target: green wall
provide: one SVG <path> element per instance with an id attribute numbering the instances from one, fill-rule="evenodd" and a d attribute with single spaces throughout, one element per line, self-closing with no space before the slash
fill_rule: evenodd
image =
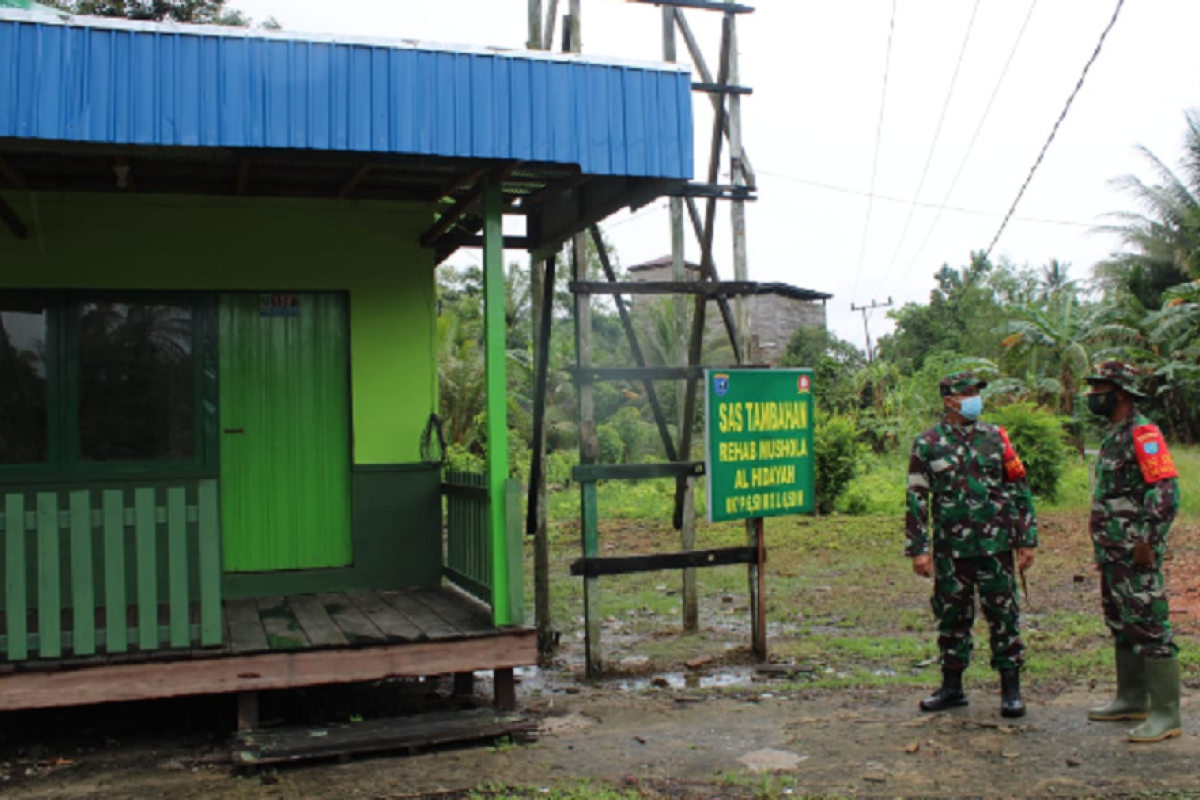
<path id="1" fill-rule="evenodd" d="M 422 206 L 343 201 L 261 199 L 122 194 L 31 194 L 8 192 L 2 195 L 32 230 L 29 239 L 21 241 L 0 227 L 0 288 L 192 289 L 270 291 L 349 291 L 351 315 L 351 369 L 353 393 L 354 464 L 362 465 L 409 463 L 419 461 L 419 440 L 429 414 L 436 409 L 435 267 L 430 253 L 419 248 L 418 237 L 432 218 L 432 209 Z"/>

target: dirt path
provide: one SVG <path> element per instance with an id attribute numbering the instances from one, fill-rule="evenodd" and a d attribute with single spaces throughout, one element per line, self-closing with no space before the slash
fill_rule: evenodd
<path id="1" fill-rule="evenodd" d="M 503 747 L 473 746 L 421 754 L 292 767 L 261 777 L 234 777 L 227 766 L 210 763 L 221 751 L 205 734 L 161 742 L 119 742 L 72 754 L 40 753 L 37 776 L 15 776 L 3 790 L 5 797 L 157 797 L 190 798 L 419 796 L 491 786 L 522 787 L 536 796 L 537 789 L 584 779 L 643 792 L 646 796 L 725 797 L 793 794 L 919 796 L 1131 795 L 1141 793 L 1193 793 L 1200 789 L 1200 710 L 1194 691 L 1185 699 L 1185 737 L 1159 746 L 1133 746 L 1124 739 L 1125 724 L 1088 723 L 1084 709 L 1103 698 L 1106 689 L 1089 690 L 1086 685 L 1030 691 L 1031 714 L 1016 723 L 1000 719 L 991 687 L 972 692 L 972 706 L 942 715 L 924 715 L 914 709 L 919 690 L 823 691 L 790 696 L 776 696 L 768 684 L 757 684 L 743 695 L 702 697 L 670 690 L 631 692 L 604 688 L 545 696 L 529 710 L 542 716 L 545 733 L 536 744 Z M 756 771 L 757 764 L 777 769 L 766 778 Z"/>

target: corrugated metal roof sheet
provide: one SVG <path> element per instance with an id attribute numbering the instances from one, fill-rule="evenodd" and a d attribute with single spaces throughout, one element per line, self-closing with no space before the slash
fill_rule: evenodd
<path id="1" fill-rule="evenodd" d="M 538 54 L 443 49 L 401 42 L 344 41 L 191 26 L 159 26 L 75 17 L 57 22 L 23 12 L 0 11 L 0 137 L 141 145 L 328 150 L 535 161 L 577 164 L 588 174 L 690 179 L 694 168 L 690 74 L 677 68 L 548 57 Z"/>

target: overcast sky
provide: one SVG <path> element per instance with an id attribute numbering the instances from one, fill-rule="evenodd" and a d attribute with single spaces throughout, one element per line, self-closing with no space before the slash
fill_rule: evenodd
<path id="1" fill-rule="evenodd" d="M 991 243 L 1115 10 L 1116 0 L 741 0 L 758 10 L 738 18 L 743 83 L 755 89 L 743 102 L 745 147 L 759 178 L 759 200 L 748 209 L 749 278 L 788 283 L 832 293 L 828 318 L 835 333 L 863 346 L 862 318 L 850 305 L 927 300 L 934 272 L 944 263 L 959 267 Z M 1084 279 L 1117 242 L 1088 231 L 1104 213 L 1133 207 L 1108 182 L 1128 172 L 1150 175 L 1134 148 L 1143 144 L 1174 168 L 1181 158 L 1185 110 L 1200 107 L 1200 3 L 1193 0 L 1129 0 L 992 256 L 1037 267 L 1054 258 L 1071 264 L 1071 276 Z M 291 31 L 338 33 L 520 48 L 527 38 L 527 0 L 231 0 L 256 20 L 274 15 Z M 655 7 L 613 0 L 583 0 L 583 45 L 586 53 L 649 60 L 661 58 L 661 11 Z M 606 226 L 625 266 L 669 254 L 670 241 L 664 202 L 647 211 L 613 217 Z M 716 14 L 688 11 L 711 65 L 717 61 L 719 34 Z M 710 105 L 696 98 L 698 175 L 705 173 Z M 717 236 L 717 262 L 723 276 L 733 277 L 729 237 Z M 881 311 L 870 317 L 873 337 L 890 328 Z"/>

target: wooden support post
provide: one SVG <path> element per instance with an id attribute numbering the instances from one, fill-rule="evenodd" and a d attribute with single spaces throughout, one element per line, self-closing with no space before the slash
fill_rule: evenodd
<path id="1" fill-rule="evenodd" d="M 453 695 L 456 697 L 468 697 L 473 694 L 475 686 L 475 677 L 474 672 L 456 672 L 453 677 Z"/>
<path id="2" fill-rule="evenodd" d="M 253 731 L 259 727 L 259 697 L 258 692 L 238 692 L 237 699 L 237 725 L 239 731 Z"/>
<path id="3" fill-rule="evenodd" d="M 680 423 L 680 453 L 686 457 L 691 452 L 692 434 L 697 405 L 698 381 L 690 378 L 687 382 L 683 417 Z M 716 199 L 710 197 L 701 238 L 701 256 L 702 268 L 709 280 L 717 280 L 712 254 L 715 229 Z M 707 302 L 704 295 L 698 294 L 696 298 L 688 356 L 688 366 L 698 366 L 701 360 Z M 724 104 L 723 100 L 715 117 L 708 176 L 710 184 L 715 182 L 718 176 L 723 142 L 721 132 L 724 121 Z M 686 513 L 688 487 L 685 477 L 677 482 L 673 524 L 678 531 L 683 529 Z M 722 40 L 720 80 L 723 84 L 728 80 L 728 55 L 730 44 L 727 26 Z"/>
<path id="4" fill-rule="evenodd" d="M 682 198 L 672 197 L 670 201 L 670 225 L 672 248 L 672 281 L 683 282 L 689 280 L 685 259 L 685 243 Z M 684 551 L 694 550 L 696 543 L 695 518 L 695 479 L 689 477 L 681 479 L 680 543 Z M 699 630 L 699 606 L 697 592 L 697 571 L 690 568 L 682 570 L 682 629 L 689 634 Z M 666 62 L 674 64 L 677 60 L 676 20 L 677 9 L 671 6 L 663 6 L 662 12 L 663 56 Z M 688 339 L 686 297 L 677 296 L 672 299 L 674 315 L 675 335 L 681 353 L 685 351 Z M 687 380 L 676 383 L 676 422 L 680 427 L 685 416 Z M 691 453 L 685 453 L 681 458 L 690 459 Z"/>
<path id="5" fill-rule="evenodd" d="M 535 258 L 531 265 L 531 289 L 533 298 L 535 378 L 534 395 L 532 460 L 527 508 L 526 532 L 534 535 L 534 562 L 535 612 L 538 635 L 539 662 L 547 663 L 555 650 L 556 638 L 553 626 L 550 587 L 550 551 L 546 513 L 545 438 L 545 410 L 556 276 L 557 258 L 553 256 L 545 262 Z"/>
<path id="6" fill-rule="evenodd" d="M 509 554 L 507 524 L 506 489 L 509 468 L 507 438 L 506 324 L 505 315 L 506 292 L 503 259 L 502 215 L 501 186 L 492 177 L 484 178 L 482 193 L 484 217 L 485 370 L 486 380 L 487 466 L 492 563 L 492 607 L 494 625 L 511 625 L 513 616 L 509 592 Z"/>
<path id="7" fill-rule="evenodd" d="M 513 668 L 494 669 L 494 704 L 497 709 L 505 711 L 511 711 L 517 708 L 515 685 L 515 677 Z"/>
<path id="8" fill-rule="evenodd" d="M 599 599 L 599 578 L 586 576 L 584 583 L 585 651 L 585 674 L 590 679 L 598 678 L 602 672 L 601 641 L 601 621 Z M 599 453 L 597 431 L 595 422 L 593 389 L 591 383 L 578 386 L 580 458 L 580 465 L 596 464 Z M 597 485 L 593 480 L 580 483 L 582 549 L 584 558 L 597 556 L 599 551 L 598 536 Z M 583 294 L 575 294 L 575 320 L 577 367 L 591 367 L 593 359 L 591 296 Z M 585 281 L 589 278 L 586 238 L 583 234 L 572 238 L 572 274 L 575 281 Z M 570 51 L 577 53 L 581 51 L 581 0 L 570 0 L 568 22 Z"/>
<path id="9" fill-rule="evenodd" d="M 768 657 L 766 611 L 764 519 L 759 518 L 747 520 L 747 526 L 752 532 L 751 547 L 755 550 L 756 558 L 749 568 L 749 582 L 752 650 L 759 663 L 765 663 Z"/>

